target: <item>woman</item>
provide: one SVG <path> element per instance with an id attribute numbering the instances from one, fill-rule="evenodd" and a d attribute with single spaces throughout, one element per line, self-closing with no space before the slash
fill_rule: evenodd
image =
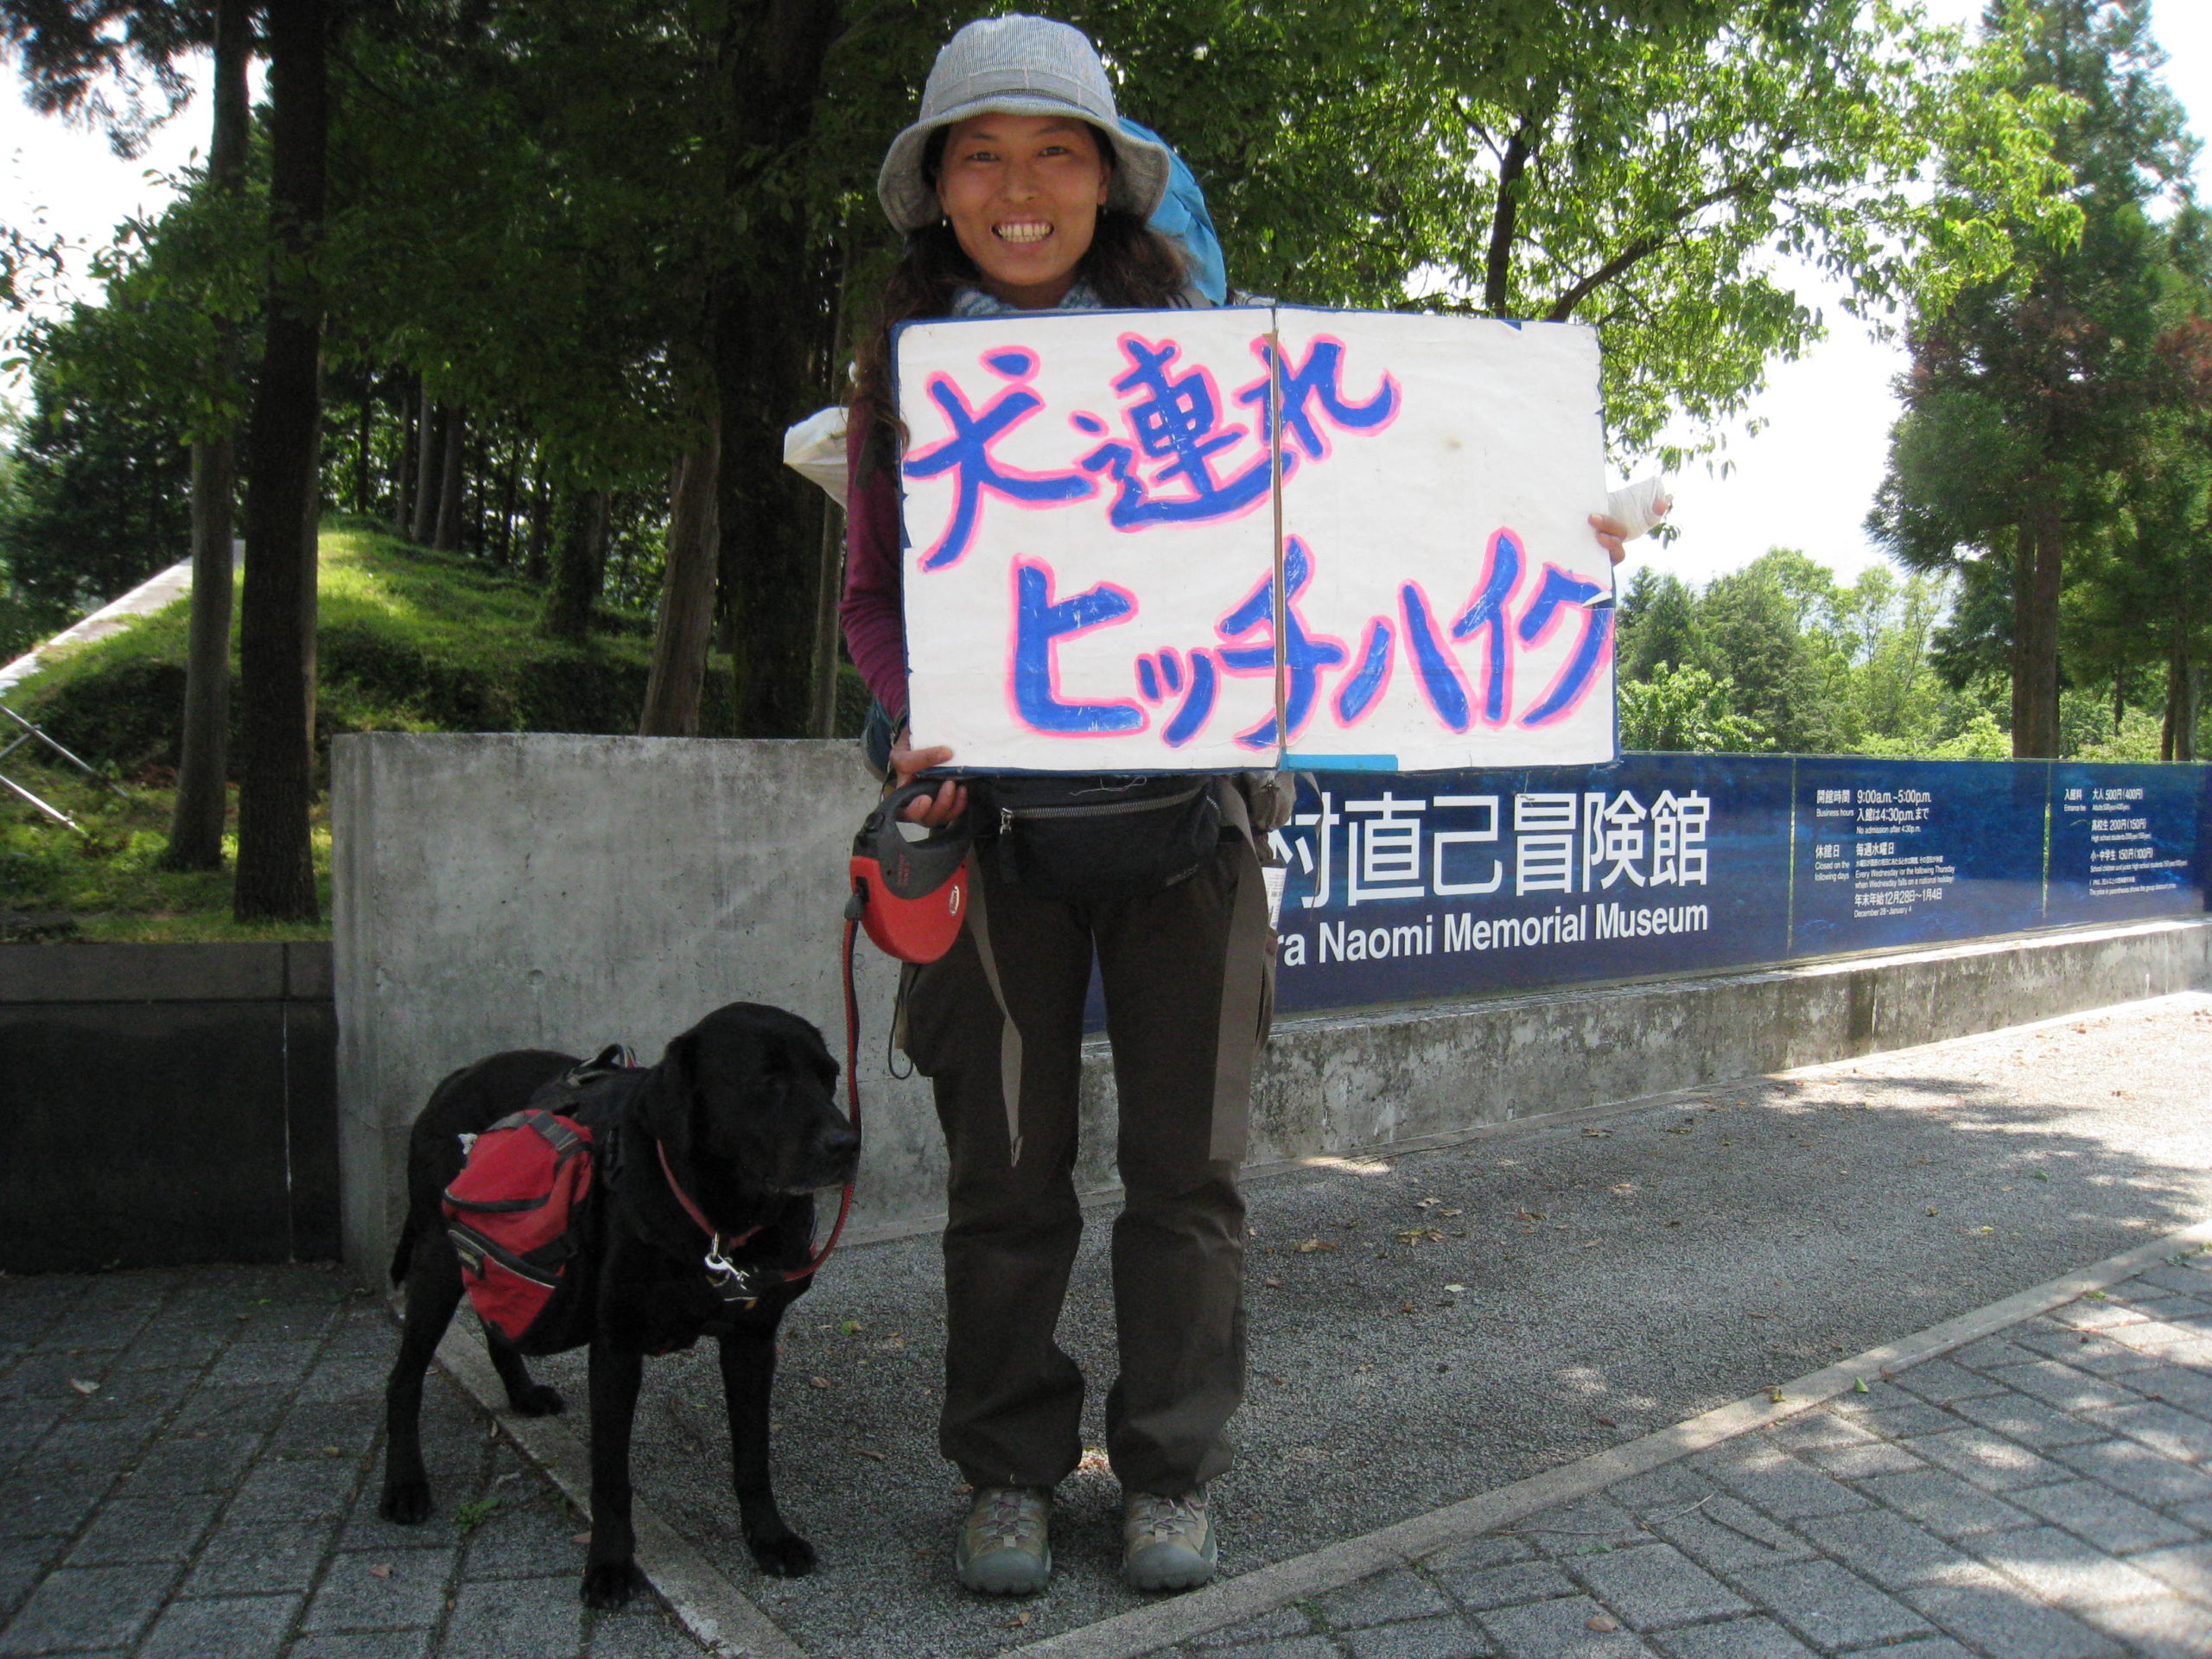
<path id="1" fill-rule="evenodd" d="M 1073 1181 L 1083 1007 L 1094 952 L 1105 992 L 1119 1109 L 1116 1158 L 1127 1195 L 1111 1240 L 1120 1375 L 1106 1397 L 1108 1459 L 1124 1491 L 1125 1577 L 1141 1590 L 1190 1587 L 1212 1577 L 1219 1550 L 1206 1484 L 1230 1465 L 1227 1426 L 1243 1391 L 1243 1206 L 1236 1179 L 1249 1081 L 1273 967 L 1255 844 L 1284 804 L 1272 783 L 1221 779 L 1211 791 L 1222 829 L 1193 872 L 1160 888 L 1090 900 L 1048 896 L 1010 880 L 988 845 L 981 853 L 968 926 L 947 957 L 911 972 L 906 1050 L 931 1081 L 950 1160 L 945 1252 L 949 1337 L 940 1442 L 975 1492 L 954 1551 L 960 1581 L 985 1593 L 1033 1594 L 1048 1582 L 1051 1490 L 1077 1465 L 1084 1379 L 1052 1338 L 1082 1226 Z M 917 121 L 893 142 L 878 181 L 883 207 L 908 239 L 863 351 L 849 430 L 849 557 L 842 615 L 852 656 L 892 724 L 887 770 L 897 784 L 951 760 L 950 750 L 908 747 L 896 472 L 899 429 L 891 390 L 890 330 L 914 318 L 1194 303 L 1181 257 L 1146 225 L 1166 190 L 1172 161 L 1165 149 L 1122 127 L 1100 60 L 1079 31 L 1047 19 L 1014 16 L 969 23 L 938 54 Z M 950 779 L 906 816 L 935 826 L 968 810 L 968 789 Z M 1616 554 L 1619 524 L 1593 520 Z"/>

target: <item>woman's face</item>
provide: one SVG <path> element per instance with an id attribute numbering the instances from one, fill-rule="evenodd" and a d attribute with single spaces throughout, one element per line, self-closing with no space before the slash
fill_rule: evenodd
<path id="1" fill-rule="evenodd" d="M 1079 118 L 985 113 L 958 123 L 949 132 L 938 178 L 938 198 L 961 246 L 981 272 L 982 286 L 997 298 L 1027 310 L 1058 305 L 1073 283 L 1077 266 L 1092 243 L 1098 212 L 1107 199 L 1111 171 L 1093 130 Z"/>

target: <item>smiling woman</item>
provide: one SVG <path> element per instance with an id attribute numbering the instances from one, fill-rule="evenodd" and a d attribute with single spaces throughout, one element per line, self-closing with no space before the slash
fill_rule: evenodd
<path id="1" fill-rule="evenodd" d="M 1108 200 L 1113 171 L 1096 130 L 1078 119 L 992 112 L 970 118 L 949 130 L 942 146 L 936 183 L 938 200 L 962 250 L 977 267 L 982 287 L 995 298 L 1023 310 L 1058 307 L 1074 283 L 1077 269 L 1092 245 L 1099 211 Z"/>

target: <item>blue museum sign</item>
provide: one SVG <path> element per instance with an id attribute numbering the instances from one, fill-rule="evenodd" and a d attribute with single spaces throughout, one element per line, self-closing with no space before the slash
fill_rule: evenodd
<path id="1" fill-rule="evenodd" d="M 1757 965 L 2075 925 L 2204 912 L 2212 857 L 2212 789 L 2205 766 L 1640 753 L 1598 768 L 1440 773 L 1319 772 L 1301 777 L 1295 821 L 1270 838 L 1283 867 L 1278 1007 L 1288 1014 L 1464 997 L 1593 981 Z"/>

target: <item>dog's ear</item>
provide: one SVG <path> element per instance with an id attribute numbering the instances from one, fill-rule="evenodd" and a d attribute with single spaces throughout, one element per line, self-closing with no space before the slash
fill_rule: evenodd
<path id="1" fill-rule="evenodd" d="M 691 1135 L 691 1105 L 696 1090 L 696 1033 L 688 1031 L 671 1040 L 639 1102 L 646 1130 L 674 1155 L 688 1154 Z"/>

